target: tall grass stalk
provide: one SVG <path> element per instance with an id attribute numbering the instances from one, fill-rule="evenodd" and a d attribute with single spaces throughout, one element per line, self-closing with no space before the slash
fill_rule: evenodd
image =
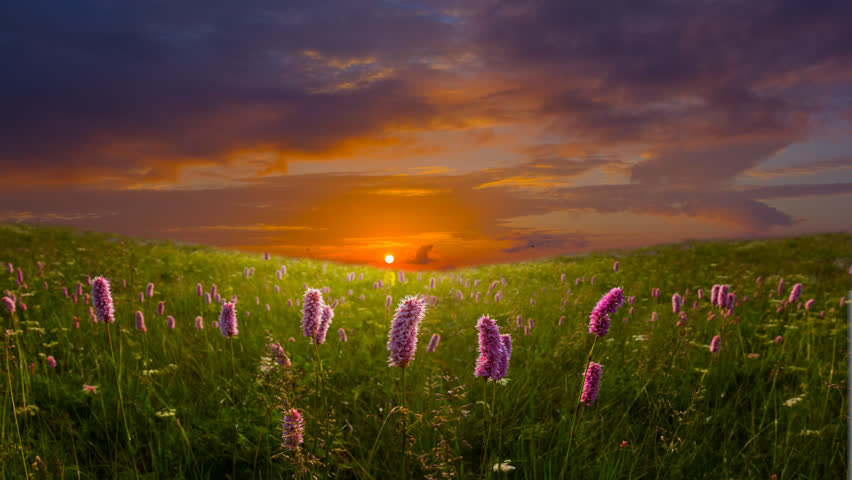
<path id="1" fill-rule="evenodd" d="M 127 422 L 123 401 L 123 395 L 121 385 L 121 369 L 115 358 L 111 334 L 110 322 L 106 322 L 109 343 L 113 366 L 116 372 L 116 386 L 119 398 L 118 406 L 121 414 L 124 427 L 129 450 L 133 459 L 133 464 L 134 478 L 138 478 L 138 472 L 136 468 L 135 454 L 129 429 Z M 120 338 L 120 331 L 119 333 L 119 340 Z"/>
<path id="2" fill-rule="evenodd" d="M 324 375 L 322 363 L 316 339 L 314 339 L 314 344 L 321 386 L 321 395 L 326 418 L 325 433 L 325 452 L 324 461 L 326 473 L 325 476 L 328 477 L 329 469 L 330 468 L 328 463 L 330 442 L 329 440 L 330 430 L 330 413 L 328 409 L 326 394 L 326 389 L 324 379 Z"/>
<path id="3" fill-rule="evenodd" d="M 14 418 L 18 441 L 18 448 L 20 449 L 21 457 L 25 472 L 26 478 L 29 478 L 27 464 L 24 453 L 23 445 L 20 432 L 20 428 L 17 415 L 13 389 L 11 381 L 11 373 L 9 369 L 9 337 L 7 334 L 6 336 L 4 352 L 5 358 L 8 387 L 8 391 L 11 399 L 13 416 Z"/>

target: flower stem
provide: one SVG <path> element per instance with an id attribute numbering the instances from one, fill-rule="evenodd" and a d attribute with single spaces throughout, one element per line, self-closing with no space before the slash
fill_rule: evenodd
<path id="1" fill-rule="evenodd" d="M 238 429 L 236 421 L 237 413 L 236 414 L 237 405 L 235 395 L 235 368 L 234 361 L 233 342 L 232 337 L 228 337 L 229 348 L 230 352 L 231 362 L 231 399 L 234 407 L 235 423 L 234 445 L 232 451 L 232 477 L 236 479 L 236 465 L 237 453 Z"/>
<path id="2" fill-rule="evenodd" d="M 329 437 L 330 431 L 330 413 L 328 409 L 324 379 L 324 373 L 316 339 L 314 339 L 314 344 L 319 370 L 319 376 L 322 388 L 322 395 L 323 405 L 326 415 L 326 424 L 325 429 L 326 433 L 325 438 L 325 451 L 326 479 L 328 476 L 330 466 L 328 462 L 330 441 Z"/>
<path id="3" fill-rule="evenodd" d="M 403 416 L 402 423 L 402 455 L 403 479 L 407 479 L 407 435 L 406 431 L 407 425 L 406 426 L 407 421 L 406 400 L 405 401 L 406 393 L 405 368 L 403 366 L 401 375 L 402 389 L 402 412 Z"/>
<path id="4" fill-rule="evenodd" d="M 568 446 L 560 473 L 560 479 L 564 478 L 568 460 L 576 429 L 579 411 L 581 403 L 580 400 L 582 397 L 582 387 L 576 404 L 572 428 Z M 590 364 L 593 351 L 598 337 L 596 335 L 587 358 L 587 364 L 584 370 L 584 376 L 588 369 Z"/>

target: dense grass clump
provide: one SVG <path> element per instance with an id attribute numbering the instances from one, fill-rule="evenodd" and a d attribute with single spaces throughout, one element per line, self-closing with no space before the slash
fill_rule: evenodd
<path id="1" fill-rule="evenodd" d="M 368 267 L 275 257 L 49 228 L 0 225 L 0 289 L 3 299 L 3 399 L 0 450 L 0 478 L 259 478 L 481 478 L 698 478 L 819 479 L 842 478 L 847 472 L 847 320 L 842 298 L 850 286 L 850 235 L 816 235 L 765 241 L 699 242 L 443 272 L 399 273 Z M 414 339 L 418 352 L 403 369 L 389 365 L 387 344 L 397 302 L 415 294 L 427 307 Z M 338 333 L 318 342 L 303 330 L 305 289 L 316 288 Z M 485 315 L 496 323 L 493 358 L 511 363 L 497 375 L 475 377 L 479 352 L 477 321 Z M 593 315 L 598 300 L 617 286 L 623 294 L 622 308 Z M 108 287 L 115 323 L 98 307 L 107 304 L 104 287 Z M 234 317 L 220 318 L 224 302 L 234 303 Z M 586 383 L 583 375 L 592 364 L 598 382 Z"/>

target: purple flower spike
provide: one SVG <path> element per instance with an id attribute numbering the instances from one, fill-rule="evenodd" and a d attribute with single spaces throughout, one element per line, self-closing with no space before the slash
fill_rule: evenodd
<path id="1" fill-rule="evenodd" d="M 157 311 L 158 315 L 161 315 L 161 317 L 164 313 L 164 302 L 162 301 L 161 300 L 158 304 Z"/>
<path id="2" fill-rule="evenodd" d="M 676 313 L 680 311 L 681 307 L 682 300 L 681 296 L 677 293 L 675 293 L 672 297 L 672 307 L 673 313 Z"/>
<path id="3" fill-rule="evenodd" d="M 57 363 L 53 356 L 48 356 L 46 359 L 46 363 L 49 368 L 56 368 L 57 364 Z"/>
<path id="4" fill-rule="evenodd" d="M 152 283 L 148 283 L 146 287 L 146 295 L 148 298 L 152 298 L 154 293 L 154 284 Z"/>
<path id="5" fill-rule="evenodd" d="M 203 322 L 203 318 L 201 316 L 197 316 L 195 319 L 195 325 L 197 330 L 203 330 L 204 326 Z"/>
<path id="6" fill-rule="evenodd" d="M 171 315 L 170 314 L 167 318 L 167 324 L 168 328 L 173 329 L 175 329 L 176 325 L 176 322 L 173 316 Z"/>
<path id="7" fill-rule="evenodd" d="M 327 331 L 329 327 L 334 316 L 334 311 L 331 306 L 324 305 L 322 308 L 321 318 L 317 334 L 316 335 L 316 340 L 317 344 L 322 344 L 325 342 Z"/>
<path id="8" fill-rule="evenodd" d="M 223 337 L 230 338 L 238 334 L 237 317 L 234 304 L 230 302 L 225 302 L 222 307 L 219 323 L 220 331 Z"/>
<path id="9" fill-rule="evenodd" d="M 142 312 L 140 311 L 136 311 L 135 316 L 135 323 L 136 329 L 141 331 L 143 332 L 147 332 L 147 329 L 144 320 L 144 316 Z"/>
<path id="10" fill-rule="evenodd" d="M 349 342 L 348 341 L 347 335 L 344 329 L 343 328 L 339 328 L 338 331 L 340 339 L 340 342 L 345 343 Z"/>
<path id="11" fill-rule="evenodd" d="M 617 287 L 612 289 L 601 298 L 593 310 L 590 316 L 589 333 L 594 334 L 598 337 L 605 336 L 608 332 L 610 321 L 609 315 L 614 314 L 624 301 L 623 292 L 621 288 Z"/>
<path id="12" fill-rule="evenodd" d="M 600 379 L 602 371 L 602 366 L 599 364 L 594 362 L 590 362 L 585 377 L 583 390 L 580 402 L 589 406 L 593 404 L 597 397 L 599 390 Z"/>
<path id="13" fill-rule="evenodd" d="M 110 291 L 110 285 L 108 281 L 99 275 L 94 280 L 92 284 L 93 291 L 92 295 L 94 306 L 96 310 L 98 321 L 101 323 L 111 323 L 115 322 L 114 309 L 112 297 Z"/>
<path id="14" fill-rule="evenodd" d="M 713 337 L 713 338 L 710 345 L 710 350 L 711 354 L 716 354 L 720 351 L 721 343 L 721 336 L 717 335 Z"/>
<path id="15" fill-rule="evenodd" d="M 2 299 L 2 302 L 7 311 L 11 314 L 15 314 L 16 308 L 15 301 L 8 297 L 4 296 Z"/>
<path id="16" fill-rule="evenodd" d="M 438 345 L 440 340 L 440 335 L 436 333 L 431 338 L 427 348 L 427 353 L 429 353 L 434 352 Z"/>
<path id="17" fill-rule="evenodd" d="M 617 261 L 616 260 L 613 266 L 613 270 L 616 272 L 618 272 L 619 268 L 619 262 Z"/>
<path id="18" fill-rule="evenodd" d="M 510 334 L 501 334 L 500 337 L 501 342 L 504 349 L 504 357 L 499 366 L 495 380 L 499 380 L 505 377 L 508 371 L 509 363 L 512 351 L 512 343 Z"/>
<path id="19" fill-rule="evenodd" d="M 790 304 L 797 302 L 802 292 L 802 284 L 798 283 L 796 284 L 795 284 L 790 293 L 789 298 L 788 300 Z"/>
<path id="20" fill-rule="evenodd" d="M 784 278 L 780 278 L 779 283 L 777 288 L 777 292 L 779 296 L 782 294 L 784 283 Z"/>
<path id="21" fill-rule="evenodd" d="M 717 301 L 716 305 L 720 307 L 725 308 L 727 304 L 727 300 L 729 291 L 729 287 L 726 285 L 720 285 L 718 293 Z"/>
<path id="22" fill-rule="evenodd" d="M 497 380 L 503 378 L 498 375 L 502 373 L 503 365 L 506 361 L 506 352 L 498 327 L 494 321 L 486 315 L 479 319 L 477 323 L 479 347 L 480 354 L 477 360 L 474 375 L 478 377 L 483 377 Z M 524 330 L 528 332 L 528 325 Z"/>
<path id="23" fill-rule="evenodd" d="M 419 326 L 425 314 L 426 307 L 422 298 L 418 296 L 407 296 L 399 305 L 393 319 L 387 347 L 390 352 L 389 365 L 406 368 L 414 357 Z"/>
<path id="24" fill-rule="evenodd" d="M 809 299 L 805 304 L 805 309 L 810 311 L 815 302 L 815 299 Z"/>
<path id="25" fill-rule="evenodd" d="M 304 421 L 300 413 L 295 408 L 290 410 L 284 415 L 283 426 L 283 432 L 282 436 L 283 440 L 283 446 L 290 450 L 296 450 L 303 441 L 304 425 Z"/>
<path id="26" fill-rule="evenodd" d="M 316 337 L 322 318 L 322 309 L 323 303 L 321 290 L 309 288 L 305 291 L 302 318 L 303 335 L 312 338 Z"/>

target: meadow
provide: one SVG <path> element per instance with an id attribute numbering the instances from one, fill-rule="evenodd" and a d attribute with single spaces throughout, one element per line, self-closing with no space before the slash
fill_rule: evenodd
<path id="1" fill-rule="evenodd" d="M 839 479 L 847 475 L 848 339 L 845 298 L 852 277 L 849 234 L 829 234 L 760 241 L 695 242 L 436 272 L 409 272 L 272 256 L 62 229 L 0 224 L 0 290 L 15 306 L 0 308 L 4 334 L 2 430 L 0 434 L 0 478 L 125 479 L 421 478 L 592 479 Z M 415 354 L 405 372 L 405 405 L 402 409 L 402 368 L 389 366 L 388 335 L 396 308 L 406 296 L 420 294 L 426 305 Z M 506 376 L 497 382 L 473 376 L 479 353 L 477 322 L 486 313 L 513 342 Z M 317 344 L 302 335 L 305 288 L 321 288 L 325 304 L 337 303 L 325 343 Z M 590 312 L 613 287 L 623 288 L 624 302 L 612 315 L 606 336 L 589 334 Z M 116 322 L 96 322 L 90 282 L 101 275 L 110 281 Z M 304 440 L 293 449 L 283 445 L 283 415 L 295 407 L 304 419 Z M 595 402 L 578 404 L 593 344 L 591 360 L 603 366 Z M 217 327 L 224 301 L 235 299 L 239 334 L 226 339 Z M 724 284 L 736 295 L 730 309 L 710 302 L 711 287 Z M 801 297 L 788 302 L 795 284 L 801 284 Z M 441 335 L 433 352 L 426 351 L 433 334 Z M 680 312 L 673 312 L 673 294 L 682 297 Z M 145 331 L 137 328 L 136 311 L 144 317 Z M 711 353 L 711 342 L 718 335 L 718 351 Z"/>

